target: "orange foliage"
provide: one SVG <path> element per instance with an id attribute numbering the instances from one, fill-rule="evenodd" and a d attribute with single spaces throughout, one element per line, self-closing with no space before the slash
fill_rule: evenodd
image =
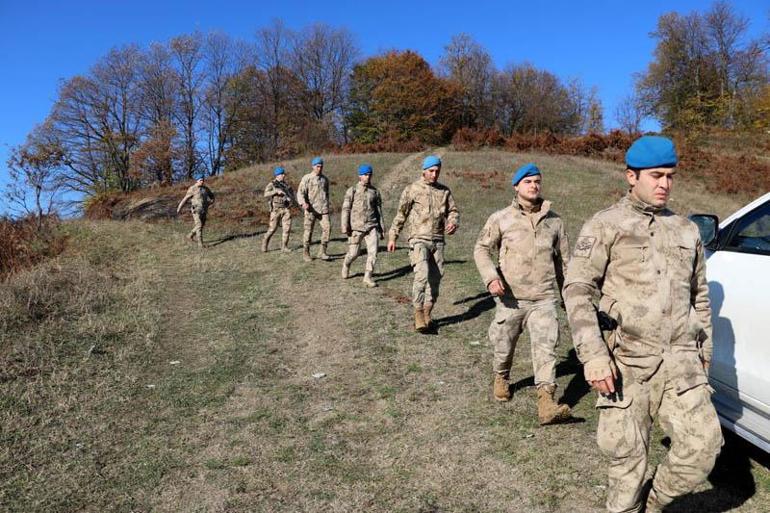
<path id="1" fill-rule="evenodd" d="M 0 218 L 0 279 L 4 279 L 8 275 L 21 269 L 30 267 L 43 260 L 59 255 L 66 248 L 66 238 L 56 232 L 55 228 L 59 220 L 53 216 L 45 218 L 41 229 L 37 229 L 37 220 L 33 217 L 28 217 L 18 220 Z"/>

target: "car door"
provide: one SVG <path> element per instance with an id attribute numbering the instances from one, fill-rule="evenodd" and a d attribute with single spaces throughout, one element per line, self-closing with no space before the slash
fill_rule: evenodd
<path id="1" fill-rule="evenodd" d="M 723 422 L 732 423 L 735 431 L 768 450 L 770 446 L 770 200 L 765 202 L 734 219 L 720 231 L 716 248 L 707 261 L 707 271 L 712 309 L 714 352 L 710 374 L 711 382 L 716 391 L 714 400 Z"/>

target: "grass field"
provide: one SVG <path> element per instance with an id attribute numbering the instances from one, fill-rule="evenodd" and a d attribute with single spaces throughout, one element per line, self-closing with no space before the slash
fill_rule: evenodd
<path id="1" fill-rule="evenodd" d="M 364 257 L 354 263 L 349 281 L 339 277 L 345 239 L 340 235 L 338 211 L 345 188 L 356 181 L 355 168 L 365 159 L 375 166 L 374 184 L 383 192 L 388 226 L 402 187 L 417 177 L 421 155 L 385 154 L 326 158 L 334 204 L 331 262 L 303 263 L 299 249 L 288 255 L 278 252 L 280 232 L 267 255 L 259 252 L 266 203 L 244 189 L 263 188 L 269 177 L 269 166 L 249 168 L 210 183 L 217 196 L 202 252 L 185 239 L 190 219 L 155 223 L 74 221 L 65 227 L 71 244 L 66 254 L 27 272 L 19 273 L 0 286 L 0 510 L 11 512 L 354 512 L 498 512 L 603 511 L 607 463 L 596 448 L 594 399 L 583 380 L 562 312 L 558 388 L 579 419 L 573 424 L 538 427 L 527 335 L 520 340 L 514 362 L 515 393 L 511 402 L 499 405 L 491 397 L 491 353 L 486 334 L 493 308 L 472 261 L 472 246 L 487 216 L 511 202 L 509 180 L 513 168 L 533 159 L 544 171 L 545 194 L 565 220 L 573 241 L 584 219 L 618 199 L 625 191 L 619 165 L 585 159 L 495 152 L 455 153 L 439 149 L 446 163 L 440 180 L 451 187 L 461 211 L 461 230 L 448 240 L 446 273 L 436 311 L 438 335 L 419 336 L 411 330 L 411 274 L 404 240 L 394 254 L 380 253 L 375 278 L 381 286 L 369 290 L 361 284 Z M 693 494 L 674 503 L 668 511 L 770 512 L 770 461 L 731 435 L 709 481 Z M 711 196 L 684 177 L 676 185 L 671 206 L 680 213 L 714 212 L 724 217 L 747 199 Z M 657 430 L 652 446 L 652 465 L 664 456 L 666 441 Z M 288 162 L 291 183 L 298 183 L 305 163 Z M 291 246 L 300 247 L 301 217 L 295 216 Z"/>

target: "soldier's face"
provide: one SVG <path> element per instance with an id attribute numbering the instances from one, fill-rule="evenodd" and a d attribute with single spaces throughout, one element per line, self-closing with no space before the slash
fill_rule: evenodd
<path id="1" fill-rule="evenodd" d="M 319 175 L 322 173 L 323 169 L 323 164 L 317 164 L 313 166 L 313 170 L 315 174 Z"/>
<path id="2" fill-rule="evenodd" d="M 637 173 L 632 170 L 627 170 L 626 176 L 632 192 L 636 197 L 646 203 L 656 207 L 665 207 L 668 201 L 672 190 L 674 176 L 676 172 L 674 168 L 652 168 L 642 170 Z"/>
<path id="3" fill-rule="evenodd" d="M 366 174 L 364 175 L 360 175 L 359 178 L 360 183 L 364 185 L 368 185 L 370 183 L 371 179 L 371 174 Z"/>
<path id="4" fill-rule="evenodd" d="M 204 181 L 203 179 L 199 179 L 196 181 L 196 185 L 199 187 L 204 185 Z"/>
<path id="5" fill-rule="evenodd" d="M 516 193 L 519 199 L 529 202 L 532 202 L 540 198 L 542 187 L 542 178 L 539 174 L 534 176 L 526 177 L 519 181 L 518 185 L 515 187 Z"/>
<path id="6" fill-rule="evenodd" d="M 433 183 L 437 182 L 440 174 L 441 168 L 438 166 L 434 166 L 427 169 L 423 170 L 422 174 L 425 181 L 429 183 Z"/>
<path id="7" fill-rule="evenodd" d="M 281 182 L 285 180 L 285 174 L 282 173 L 282 174 L 277 175 L 275 178 L 277 181 Z"/>

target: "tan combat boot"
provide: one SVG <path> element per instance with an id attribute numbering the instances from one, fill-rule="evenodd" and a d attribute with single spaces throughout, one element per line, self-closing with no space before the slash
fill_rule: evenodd
<path id="1" fill-rule="evenodd" d="M 433 307 L 433 303 L 425 303 L 423 309 L 424 321 L 426 325 L 426 329 L 427 329 L 431 328 L 432 324 L 431 312 L 432 312 Z"/>
<path id="2" fill-rule="evenodd" d="M 328 255 L 326 251 L 327 247 L 327 243 L 322 243 L 321 246 L 318 257 L 322 260 L 326 261 L 330 260 L 330 256 Z"/>
<path id="3" fill-rule="evenodd" d="M 271 240 L 267 237 L 265 237 L 262 242 L 261 249 L 262 252 L 267 252 L 268 250 L 269 240 Z"/>
<path id="4" fill-rule="evenodd" d="M 545 425 L 562 422 L 571 418 L 571 411 L 568 405 L 559 404 L 555 401 L 554 396 L 556 388 L 555 384 L 539 385 L 537 389 L 538 401 L 538 418 L 541 425 Z"/>
<path id="5" fill-rule="evenodd" d="M 349 278 L 349 270 L 350 264 L 347 258 L 344 258 L 341 272 L 341 276 L 344 280 Z"/>
<path id="6" fill-rule="evenodd" d="M 498 401 L 509 401 L 511 398 L 510 390 L 510 386 L 508 380 L 509 376 L 506 372 L 506 374 L 495 373 L 493 389 L 494 397 Z"/>
<path id="7" fill-rule="evenodd" d="M 306 262 L 311 262 L 312 260 L 312 256 L 310 255 L 309 244 L 308 246 L 307 244 L 303 246 L 303 260 Z"/>
<path id="8" fill-rule="evenodd" d="M 370 272 L 365 272 L 364 278 L 363 279 L 363 283 L 368 287 L 373 288 L 378 286 L 376 282 L 372 280 L 372 273 Z"/>
<path id="9" fill-rule="evenodd" d="M 414 316 L 415 330 L 420 333 L 425 333 L 427 326 L 424 319 L 423 308 L 419 307 L 415 307 L 414 312 Z"/>

